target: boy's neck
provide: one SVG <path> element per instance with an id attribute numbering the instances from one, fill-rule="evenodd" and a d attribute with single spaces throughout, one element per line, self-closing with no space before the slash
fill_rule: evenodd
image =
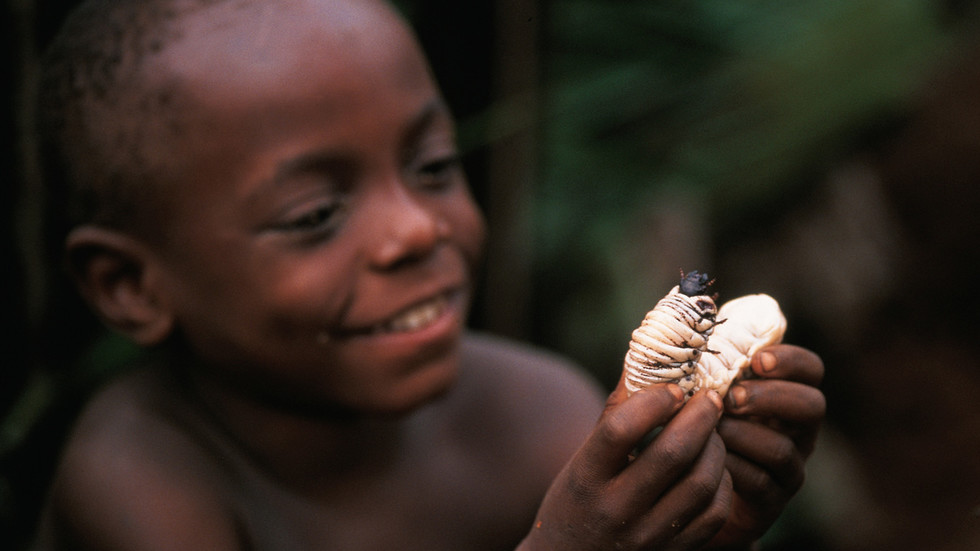
<path id="1" fill-rule="evenodd" d="M 305 493 L 330 489 L 336 483 L 349 483 L 362 477 L 371 477 L 394 466 L 406 452 L 406 433 L 414 424 L 411 415 L 402 417 L 371 417 L 343 412 L 317 415 L 280 408 L 231 389 L 207 377 L 193 375 L 189 380 L 193 396 L 204 413 L 243 450 L 260 469 L 284 483 Z"/>

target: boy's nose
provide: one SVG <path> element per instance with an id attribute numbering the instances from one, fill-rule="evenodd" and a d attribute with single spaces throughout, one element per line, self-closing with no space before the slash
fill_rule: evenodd
<path id="1" fill-rule="evenodd" d="M 411 261 L 425 257 L 442 241 L 448 238 L 450 231 L 448 222 L 432 209 L 427 207 L 411 195 L 409 191 L 402 189 L 394 192 L 385 202 L 387 208 L 377 209 L 375 223 L 379 230 L 379 237 L 372 256 L 375 266 L 384 269 L 390 269 Z"/>

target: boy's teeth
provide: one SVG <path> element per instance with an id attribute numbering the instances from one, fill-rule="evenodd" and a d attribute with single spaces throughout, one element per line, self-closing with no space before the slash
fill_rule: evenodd
<path id="1" fill-rule="evenodd" d="M 402 313 L 390 321 L 384 328 L 388 332 L 401 332 L 417 330 L 422 328 L 428 325 L 437 319 L 444 311 L 447 305 L 447 300 L 445 296 L 440 296 L 410 309 Z"/>

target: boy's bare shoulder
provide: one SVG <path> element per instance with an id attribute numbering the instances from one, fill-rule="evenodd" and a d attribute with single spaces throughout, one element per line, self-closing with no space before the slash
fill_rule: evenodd
<path id="1" fill-rule="evenodd" d="M 526 397 L 545 399 L 559 395 L 565 395 L 569 398 L 603 402 L 605 393 L 596 381 L 579 366 L 562 356 L 531 345 L 483 333 L 469 332 L 463 342 L 462 361 L 466 369 L 476 369 L 480 377 L 492 379 L 495 385 L 519 392 Z M 568 399 L 561 402 L 568 403 Z"/>
<path id="2" fill-rule="evenodd" d="M 39 549 L 60 548 L 68 541 L 73 548 L 111 548 L 142 549 L 147 542 L 164 543 L 167 549 L 235 549 L 239 543 L 234 518 L 228 508 L 220 465 L 195 438 L 195 429 L 185 424 L 180 415 L 168 415 L 181 407 L 163 387 L 161 378 L 152 372 L 141 370 L 122 378 L 97 394 L 82 413 L 62 456 L 39 534 Z"/>
<path id="3" fill-rule="evenodd" d="M 497 337 L 476 333 L 467 335 L 462 353 L 463 373 L 456 398 L 467 403 L 473 415 L 494 419 L 501 432 L 518 441 L 507 443 L 528 446 L 543 461 L 556 461 L 562 465 L 581 444 L 594 426 L 602 410 L 606 394 L 599 384 L 578 366 L 563 357 L 528 345 Z"/>

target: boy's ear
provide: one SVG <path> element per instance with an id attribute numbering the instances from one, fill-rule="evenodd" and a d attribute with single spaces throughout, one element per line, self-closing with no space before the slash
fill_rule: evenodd
<path id="1" fill-rule="evenodd" d="M 143 346 L 162 342 L 173 330 L 174 318 L 163 289 L 161 267 L 158 260 L 142 242 L 121 232 L 86 224 L 72 230 L 66 240 L 66 249 L 68 268 L 83 296 L 105 323 Z"/>

